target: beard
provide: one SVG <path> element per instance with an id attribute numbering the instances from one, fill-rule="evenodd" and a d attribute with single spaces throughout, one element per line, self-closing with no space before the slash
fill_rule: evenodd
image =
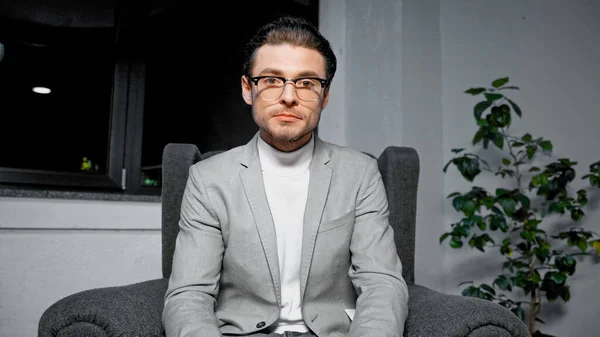
<path id="1" fill-rule="evenodd" d="M 301 128 L 301 129 L 296 128 L 289 125 L 279 125 L 274 127 L 270 127 L 267 124 L 265 128 L 260 128 L 266 133 L 275 141 L 282 143 L 292 143 L 297 141 L 307 134 L 313 130 Z"/>

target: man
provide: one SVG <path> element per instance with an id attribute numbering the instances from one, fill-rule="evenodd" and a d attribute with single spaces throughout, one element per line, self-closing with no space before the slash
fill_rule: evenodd
<path id="1" fill-rule="evenodd" d="M 264 336 L 402 336 L 408 309 L 408 294 L 388 217 L 388 204 L 376 160 L 360 152 L 320 140 L 315 132 L 322 110 L 327 106 L 330 86 L 336 70 L 336 58 L 327 40 L 310 24 L 299 19 L 285 17 L 264 26 L 248 44 L 246 61 L 241 82 L 243 99 L 250 105 L 259 131 L 249 143 L 203 160 L 192 166 L 182 202 L 180 226 L 164 308 L 163 321 L 167 337 L 241 335 Z"/>

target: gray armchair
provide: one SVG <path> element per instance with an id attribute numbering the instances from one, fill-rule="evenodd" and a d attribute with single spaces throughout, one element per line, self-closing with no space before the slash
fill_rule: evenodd
<path id="1" fill-rule="evenodd" d="M 51 305 L 40 318 L 38 337 L 141 337 L 164 336 L 161 318 L 163 306 L 163 297 L 166 291 L 178 227 L 180 205 L 190 166 L 200 160 L 215 153 L 201 154 L 194 144 L 167 144 L 163 154 L 162 204 L 162 278 L 129 285 L 92 289 L 70 295 Z M 524 337 L 530 336 L 525 325 L 513 314 L 504 307 L 485 300 L 440 293 L 414 283 L 414 257 L 417 189 L 419 176 L 419 160 L 417 152 L 411 148 L 390 146 L 384 150 L 378 160 L 389 200 L 390 221 L 395 231 L 397 250 L 404 267 L 403 274 L 409 286 L 409 314 L 404 333 L 405 337 L 435 337 L 439 336 L 458 337 Z"/>

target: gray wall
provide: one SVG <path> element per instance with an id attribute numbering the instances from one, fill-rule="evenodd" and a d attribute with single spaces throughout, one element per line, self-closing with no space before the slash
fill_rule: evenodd
<path id="1" fill-rule="evenodd" d="M 332 41 L 343 63 L 344 84 L 334 79 L 332 96 L 320 128 L 320 135 L 324 138 L 379 155 L 386 145 L 413 146 L 419 151 L 422 166 L 417 215 L 416 282 L 446 293 L 460 294 L 459 282 L 470 280 L 489 282 L 501 272 L 501 260 L 492 252 L 484 254 L 467 250 L 454 250 L 438 243 L 439 236 L 459 219 L 445 195 L 455 191 L 464 191 L 471 188 L 453 169 L 444 175 L 441 168 L 452 157 L 451 148 L 469 147 L 475 128 L 472 112 L 476 100 L 462 92 L 473 86 L 486 86 L 494 79 L 509 75 L 511 83 L 522 88 L 510 96 L 523 108 L 523 118 L 514 122 L 514 134 L 525 132 L 554 141 L 554 157 L 567 157 L 578 162 L 580 177 L 592 162 L 600 159 L 599 140 L 600 115 L 595 100 L 600 69 L 600 50 L 598 46 L 600 1 L 520 0 L 494 1 L 387 0 L 369 1 L 322 1 L 321 29 Z M 571 278 L 571 301 L 566 305 L 544 303 L 546 325 L 537 325 L 545 333 L 562 336 L 590 336 L 596 334 L 597 305 L 600 295 L 595 285 L 600 279 L 600 267 L 589 260 L 580 259 L 575 277 Z M 585 209 L 587 216 L 581 225 L 600 233 L 600 193 L 595 192 Z M 486 188 L 500 187 L 490 176 L 482 175 L 475 183 Z M 562 219 L 546 218 L 546 228 L 554 228 Z M 579 177 L 571 187 L 582 187 Z M 538 158 L 540 164 L 552 158 Z M 501 186 L 512 186 L 507 181 Z"/>

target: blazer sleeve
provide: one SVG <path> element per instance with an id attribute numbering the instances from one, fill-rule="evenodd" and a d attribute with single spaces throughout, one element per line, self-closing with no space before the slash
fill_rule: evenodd
<path id="1" fill-rule="evenodd" d="M 399 337 L 403 336 L 404 326 L 408 313 L 408 291 L 406 283 L 402 276 L 402 266 L 395 246 L 393 229 L 389 223 L 388 203 L 382 179 L 375 159 L 369 161 L 363 180 L 357 196 L 356 219 L 350 245 L 351 255 L 351 265 L 349 269 L 349 276 L 353 283 L 358 295 L 355 314 L 348 335 L 354 337 L 364 336 Z"/>
<path id="2" fill-rule="evenodd" d="M 203 183 L 199 170 L 196 166 L 191 166 L 190 172 L 183 195 L 179 225 L 180 229 L 178 234 L 173 258 L 172 271 L 165 296 L 165 300 L 162 318 L 165 331 L 167 337 L 216 337 L 221 336 L 218 321 L 215 315 L 214 309 L 219 288 L 220 273 L 224 248 L 220 225 L 216 215 L 211 205 L 207 191 Z"/>

